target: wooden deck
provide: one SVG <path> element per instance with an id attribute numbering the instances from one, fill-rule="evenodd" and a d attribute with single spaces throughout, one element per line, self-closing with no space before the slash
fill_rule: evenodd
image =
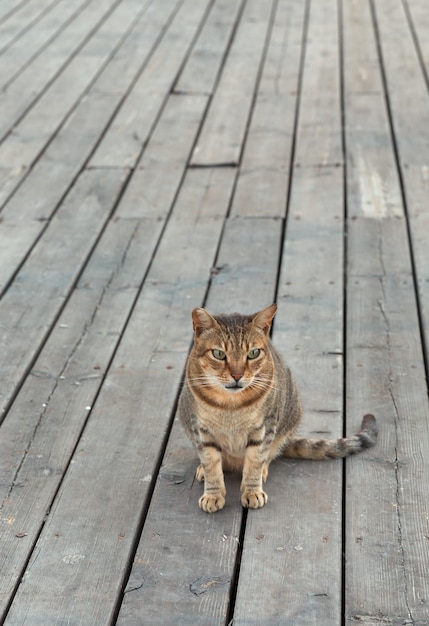
<path id="1" fill-rule="evenodd" d="M 429 625 L 429 410 L 427 380 L 429 323 L 429 16 L 427 0 L 0 0 L 0 623 L 9 626 L 200 625 L 268 626 Z M 213 312 L 253 312 L 275 301 L 279 304 L 272 337 L 299 380 L 306 412 L 302 432 L 339 436 L 356 431 L 365 412 L 375 413 L 380 427 L 378 447 L 346 462 L 277 461 L 266 484 L 270 502 L 262 510 L 245 512 L 239 504 L 239 477 L 228 476 L 226 509 L 211 516 L 198 510 L 201 487 L 194 479 L 196 457 L 174 416 L 191 336 L 191 309 L 203 305 Z"/>

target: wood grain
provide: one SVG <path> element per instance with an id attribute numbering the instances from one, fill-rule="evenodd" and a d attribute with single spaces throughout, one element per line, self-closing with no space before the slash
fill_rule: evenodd
<path id="1" fill-rule="evenodd" d="M 300 63 L 303 49 L 306 3 L 284 2 L 278 4 L 270 40 L 246 140 L 232 211 L 232 215 L 275 217 L 283 217 L 286 211 L 288 187 L 291 165 L 292 149 L 295 131 L 300 72 Z"/>
<path id="2" fill-rule="evenodd" d="M 6 48 L 0 56 L 0 74 L 1 78 L 0 87 L 3 88 L 7 87 L 26 65 L 30 63 L 33 57 L 38 55 L 42 49 L 58 36 L 68 21 L 73 19 L 82 9 L 86 2 L 85 0 L 71 0 L 66 3 L 64 1 L 56 2 L 52 2 L 47 6 L 48 10 L 43 12 L 36 28 L 30 29 L 25 38 L 17 38 L 10 47 Z"/>
<path id="3" fill-rule="evenodd" d="M 252 105 L 254 92 L 257 82 L 261 59 L 269 29 L 273 2 L 263 3 L 254 0 L 249 0 L 245 7 L 218 85 L 191 161 L 194 166 L 223 165 L 235 165 L 239 162 L 243 140 Z"/>
<path id="4" fill-rule="evenodd" d="M 91 165 L 97 167 L 133 167 L 150 135 L 160 111 L 164 106 L 190 48 L 190 40 L 198 31 L 209 4 L 209 0 L 196 3 L 186 0 L 183 4 L 175 2 L 177 9 L 171 13 L 171 0 L 163 1 L 155 6 L 161 14 L 158 18 L 164 20 L 165 33 L 161 32 L 159 43 L 112 121 L 109 129 L 91 160 Z M 168 19 L 164 18 L 166 7 Z"/>
<path id="5" fill-rule="evenodd" d="M 429 317 L 429 300 L 427 286 L 429 277 L 426 250 L 426 233 L 429 225 L 426 207 L 429 188 L 429 175 L 428 171 L 429 155 L 427 124 L 429 123 L 429 112 L 427 108 L 427 42 L 420 36 L 416 42 L 410 29 L 407 13 L 400 7 L 396 7 L 390 17 L 384 10 L 377 10 L 376 14 L 379 26 L 382 54 L 386 79 L 387 92 L 398 155 L 398 165 L 401 177 L 412 245 L 413 260 L 417 283 L 417 290 L 425 342 L 424 346 L 426 362 L 428 357 Z M 421 34 L 427 23 L 427 17 L 423 16 L 422 6 L 417 3 L 410 3 L 410 10 L 413 20 L 412 25 L 416 30 L 416 35 Z M 413 124 L 418 120 L 424 130 L 418 133 L 413 132 Z M 423 67 L 418 65 L 423 61 Z M 391 20 L 391 27 L 387 24 Z"/>
<path id="6" fill-rule="evenodd" d="M 78 626 L 168 624 L 336 626 L 347 623 L 427 626 L 429 548 L 427 504 L 429 424 L 427 387 L 428 339 L 428 11 L 424 0 L 303 0 L 0 0 L 0 123 L 0 622 L 8 626 Z M 268 502 L 263 510 L 243 512 L 239 498 L 239 476 L 228 476 L 226 509 L 210 517 L 197 508 L 202 486 L 193 479 L 197 458 L 174 415 L 192 335 L 191 310 L 200 305 L 214 312 L 254 312 L 277 299 L 278 306 L 272 338 L 297 378 L 306 410 L 300 433 L 324 437 L 356 432 L 364 412 L 375 413 L 381 431 L 375 448 L 343 463 L 277 460 L 267 482 Z"/>
<path id="7" fill-rule="evenodd" d="M 150 490 L 152 479 L 156 474 L 159 454 L 166 435 L 189 343 L 190 330 L 184 332 L 182 340 L 177 335 L 178 322 L 182 315 L 183 307 L 176 307 L 178 293 L 200 299 L 204 296 L 205 281 L 196 282 L 191 275 L 195 273 L 209 275 L 212 261 L 208 252 L 207 234 L 213 234 L 214 221 L 209 216 L 213 206 L 211 201 L 217 193 L 222 207 L 227 208 L 232 179 L 229 172 L 194 172 L 184 187 L 182 202 L 192 220 L 196 205 L 205 205 L 208 219 L 199 219 L 196 228 L 183 230 L 182 237 L 178 237 L 174 222 L 170 222 L 180 256 L 174 255 L 174 271 L 169 272 L 169 281 L 163 284 L 156 278 L 166 262 L 172 269 L 171 248 L 168 244 L 160 248 L 152 264 L 145 287 L 141 292 L 89 419 L 34 553 L 39 555 L 31 565 L 32 574 L 19 589 L 8 620 L 24 621 L 35 593 L 39 599 L 36 613 L 40 622 L 66 614 L 76 623 L 107 623 L 115 608 L 123 583 L 123 576 Z M 51 566 L 53 558 L 61 568 L 55 574 Z M 212 254 L 216 249 L 217 238 L 211 237 Z M 189 264 L 182 263 L 193 251 Z M 173 328 L 175 341 L 168 341 Z M 82 483 L 90 485 L 89 489 L 82 490 Z M 207 252 L 202 260 L 200 253 L 201 249 Z M 207 194 L 208 185 L 214 190 Z M 194 179 L 199 181 L 195 189 Z"/>
<path id="8" fill-rule="evenodd" d="M 325 140 L 336 141 L 335 153 L 339 152 L 341 119 L 339 84 L 319 102 L 318 111 L 331 110 L 322 134 L 307 134 L 316 112 L 310 105 L 315 83 L 328 72 L 334 73 L 333 61 L 338 44 L 338 34 L 332 25 L 322 34 L 320 28 L 328 14 L 336 11 L 333 2 L 313 4 L 310 12 L 300 109 L 296 140 L 300 167 L 294 169 L 290 202 L 277 296 L 278 310 L 274 324 L 273 340 L 296 376 L 304 404 L 303 434 L 322 437 L 337 437 L 342 435 L 343 339 L 343 174 L 341 167 L 326 167 Z M 268 504 L 260 511 L 250 511 L 248 515 L 234 615 L 234 624 L 332 624 L 339 623 L 342 588 L 341 569 L 342 503 L 342 464 L 337 462 L 318 463 L 281 461 L 274 464 L 267 482 Z M 309 61 L 319 54 L 320 49 L 327 53 L 309 70 Z M 260 593 L 262 580 L 271 581 Z"/>
<path id="9" fill-rule="evenodd" d="M 240 12 L 243 8 L 243 0 L 220 0 L 213 4 L 206 21 L 202 28 L 183 69 L 174 87 L 175 93 L 198 93 L 208 95 L 213 93 L 218 78 L 222 63 L 227 53 L 228 47 L 234 34 L 234 29 Z"/>
<path id="10" fill-rule="evenodd" d="M 66 201 L 50 224 L 44 237 L 34 249 L 3 298 L 0 314 L 0 334 L 2 347 L 1 362 L 1 372 L 6 382 L 0 392 L 1 413 L 6 408 L 38 352 L 38 347 L 50 331 L 52 325 L 56 320 L 71 289 L 109 217 L 123 180 L 122 172 L 118 171 L 109 175 L 105 172 L 94 171 L 86 173 L 72 190 Z M 68 237 L 70 226 L 78 217 L 81 229 L 72 237 Z"/>
<path id="11" fill-rule="evenodd" d="M 147 221 L 120 220 L 109 224 L 82 277 L 78 288 L 74 292 L 53 330 L 46 344 L 2 426 L 0 464 L 2 512 L 3 516 L 1 558 L 8 562 L 7 575 L 3 576 L 0 594 L 2 614 L 17 585 L 42 527 L 41 513 L 49 510 L 104 379 L 112 354 L 123 331 L 151 256 L 143 258 L 139 252 L 142 248 L 150 250 L 153 229 Z M 16 541 L 18 533 L 25 533 L 25 541 Z"/>
<path id="12" fill-rule="evenodd" d="M 213 625 L 226 622 L 237 554 L 242 512 L 239 496 L 239 476 L 228 476 L 228 500 L 225 509 L 217 515 L 208 516 L 197 508 L 201 485 L 195 481 L 196 456 L 179 423 L 175 420 L 143 533 L 135 558 L 129 584 L 118 620 L 119 624 L 134 624 L 143 612 L 148 623 L 163 624 L 172 611 L 183 624 L 205 623 Z M 245 275 L 242 270 L 250 263 L 255 251 L 252 247 L 237 248 L 240 231 L 243 240 L 247 240 L 256 227 L 252 220 L 232 220 L 227 225 L 217 260 L 217 266 L 224 258 L 235 259 L 226 273 L 215 274 L 205 305 L 216 312 L 219 299 L 229 293 L 234 294 L 234 300 L 249 310 L 273 298 L 273 283 L 265 280 L 265 275 L 278 261 L 275 254 L 266 255 L 252 273 Z M 272 252 L 276 239 L 278 248 L 278 228 L 274 235 L 273 220 L 261 220 L 258 229 L 259 234 L 264 233 L 265 242 Z M 191 328 L 190 309 L 182 323 Z M 171 530 L 174 525 L 177 534 L 171 543 Z M 228 297 L 222 302 L 223 310 L 228 306 Z M 241 276 L 240 284 L 236 284 L 235 277 Z M 214 211 L 219 212 L 222 205 L 218 204 Z M 193 170 L 197 173 L 206 170 Z M 224 172 L 231 172 L 229 167 Z"/>
<path id="13" fill-rule="evenodd" d="M 0 103 L 0 135 L 3 139 L 29 107 L 48 90 L 53 82 L 52 91 L 58 93 L 64 92 L 63 97 L 70 96 L 71 87 L 87 76 L 85 61 L 88 56 L 95 56 L 105 29 L 103 25 L 110 13 L 114 11 L 116 0 L 100 0 L 97 4 L 92 3 L 82 9 L 78 16 L 64 28 L 60 36 L 39 54 L 26 69 L 22 71 L 2 96 Z M 131 70 L 144 59 L 143 50 L 149 41 L 151 7 L 146 5 L 141 6 L 144 19 L 136 22 L 129 35 L 124 38 L 123 45 L 112 60 L 114 67 L 122 56 L 122 70 L 116 74 L 116 80 L 112 82 L 110 69 L 102 73 L 100 88 L 112 90 L 115 84 L 118 93 L 119 81 L 123 81 L 131 74 L 131 81 L 134 77 Z M 62 77 L 60 90 L 53 81 Z M 159 32 L 155 28 L 156 36 Z"/>
<path id="14" fill-rule="evenodd" d="M 420 599 L 427 595 L 427 581 L 421 564 L 427 560 L 427 548 L 421 516 L 409 516 L 409 503 L 413 502 L 419 511 L 423 506 L 421 485 L 428 470 L 422 449 L 427 445 L 427 417 L 426 384 L 422 376 L 424 369 L 413 272 L 407 230 L 405 210 L 386 103 L 391 100 L 391 90 L 385 95 L 382 71 L 376 70 L 378 29 L 374 30 L 373 16 L 363 2 L 344 5 L 346 90 L 351 102 L 347 109 L 347 149 L 350 156 L 348 171 L 348 203 L 351 216 L 348 229 L 349 246 L 347 348 L 347 414 L 353 416 L 364 407 L 376 415 L 380 426 L 380 443 L 361 459 L 352 459 L 346 482 L 346 617 L 369 625 L 375 621 L 395 623 L 425 623 L 428 614 Z M 389 16 L 389 30 L 380 33 L 382 48 L 402 31 L 405 36 L 405 16 L 395 9 Z M 411 434 L 418 430 L 420 434 L 415 442 Z M 361 169 L 362 157 L 368 165 Z"/>
<path id="15" fill-rule="evenodd" d="M 323 463 L 280 460 L 273 464 L 267 483 L 268 503 L 261 511 L 249 512 L 247 523 L 234 618 L 238 624 L 305 624 L 338 623 L 341 592 L 341 537 L 342 463 L 336 461 Z M 285 247 L 282 261 L 273 340 L 296 376 L 305 405 L 301 434 L 316 437 L 336 437 L 342 435 L 342 313 L 343 309 L 342 294 L 342 174 L 340 168 L 326 169 L 295 170 Z M 259 593 L 261 580 L 270 580 L 269 586 Z"/>

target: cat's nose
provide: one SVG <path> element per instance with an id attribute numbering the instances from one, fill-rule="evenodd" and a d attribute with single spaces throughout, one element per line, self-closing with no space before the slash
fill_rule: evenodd
<path id="1" fill-rule="evenodd" d="M 232 376 L 237 383 L 242 377 L 242 374 L 240 373 L 231 373 Z"/>

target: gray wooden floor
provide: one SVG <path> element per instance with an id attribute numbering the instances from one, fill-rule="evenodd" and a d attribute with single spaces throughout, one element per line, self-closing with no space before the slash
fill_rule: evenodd
<path id="1" fill-rule="evenodd" d="M 0 0 L 0 622 L 8 626 L 201 625 L 268 626 L 429 625 L 429 410 L 427 380 L 429 326 L 429 16 L 427 0 Z M 299 380 L 306 412 L 301 432 L 338 436 L 358 430 L 363 413 L 374 412 L 381 428 L 377 447 L 345 463 L 278 460 L 266 485 L 270 500 L 263 510 L 245 512 L 239 504 L 239 476 L 229 476 L 226 508 L 211 516 L 198 510 L 201 485 L 193 481 L 197 459 L 174 416 L 191 336 L 191 309 L 203 305 L 213 312 L 253 312 L 275 301 L 279 304 L 272 337 Z"/>

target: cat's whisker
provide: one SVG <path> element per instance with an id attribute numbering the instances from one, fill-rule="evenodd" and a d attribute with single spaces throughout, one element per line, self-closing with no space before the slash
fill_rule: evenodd
<path id="1" fill-rule="evenodd" d="M 223 387 L 222 383 L 216 377 L 208 375 L 203 375 L 196 377 L 188 378 L 189 383 L 193 386 L 198 387 Z"/>
<path id="2" fill-rule="evenodd" d="M 271 380 L 264 381 L 260 380 L 255 380 L 247 386 L 249 386 L 249 388 L 263 392 L 269 390 L 276 391 L 277 387 L 273 384 Z"/>
<path id="3" fill-rule="evenodd" d="M 255 377 L 252 382 L 251 384 L 253 384 L 263 386 L 267 388 L 271 386 L 273 383 L 272 379 L 268 378 L 264 379 L 264 378 Z"/>

